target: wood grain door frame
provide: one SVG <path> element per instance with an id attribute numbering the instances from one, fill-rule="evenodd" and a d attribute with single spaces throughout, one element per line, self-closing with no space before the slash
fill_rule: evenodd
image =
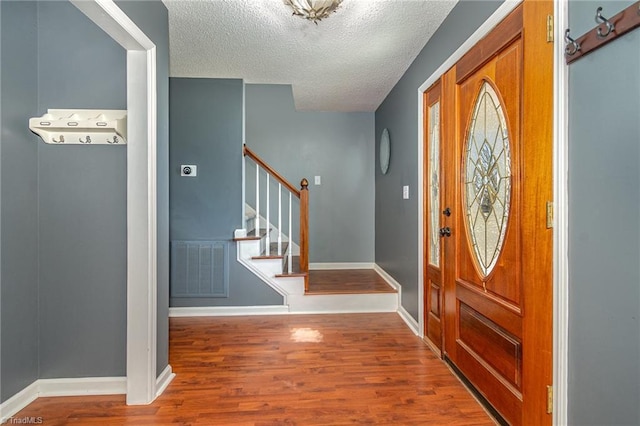
<path id="1" fill-rule="evenodd" d="M 524 41 L 525 45 L 524 64 L 525 68 L 523 110 L 528 116 L 523 123 L 524 155 L 536 159 L 525 166 L 524 177 L 527 183 L 523 192 L 525 207 L 523 211 L 523 221 L 533 222 L 537 226 L 523 234 L 524 241 L 536 244 L 525 244 L 523 248 L 524 267 L 528 282 L 523 308 L 528 315 L 523 323 L 525 338 L 523 349 L 524 354 L 538 353 L 543 360 L 539 363 L 528 362 L 523 365 L 523 393 L 525 397 L 522 417 L 530 424 L 551 424 L 553 416 L 537 407 L 548 407 L 548 386 L 553 386 L 553 311 L 554 307 L 553 260 L 554 230 L 549 228 L 547 204 L 553 200 L 553 173 L 554 79 L 554 44 L 547 42 L 547 26 L 541 22 L 553 15 L 554 6 L 552 1 L 525 1 L 524 6 Z M 548 335 L 542 336 L 536 332 L 541 327 Z M 536 338 L 527 338 L 530 334 Z"/>

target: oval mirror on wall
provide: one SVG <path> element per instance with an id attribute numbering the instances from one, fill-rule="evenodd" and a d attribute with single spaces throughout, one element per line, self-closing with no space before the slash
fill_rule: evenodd
<path id="1" fill-rule="evenodd" d="M 380 167 L 382 174 L 386 174 L 388 171 L 390 159 L 390 139 L 388 129 L 385 128 L 382 132 L 380 143 Z"/>

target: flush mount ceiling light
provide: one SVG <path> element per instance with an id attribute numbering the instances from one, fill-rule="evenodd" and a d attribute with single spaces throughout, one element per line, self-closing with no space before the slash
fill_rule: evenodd
<path id="1" fill-rule="evenodd" d="M 317 22 L 327 17 L 338 9 L 343 0 L 284 0 L 284 3 L 293 9 L 293 15 L 299 16 L 305 19 L 312 21 L 317 24 Z"/>

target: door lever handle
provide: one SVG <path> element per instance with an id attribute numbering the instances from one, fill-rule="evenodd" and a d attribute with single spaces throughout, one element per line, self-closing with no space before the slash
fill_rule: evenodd
<path id="1" fill-rule="evenodd" d="M 451 235 L 451 231 L 450 227 L 442 227 L 444 228 L 440 228 L 439 233 L 441 237 L 450 237 Z"/>

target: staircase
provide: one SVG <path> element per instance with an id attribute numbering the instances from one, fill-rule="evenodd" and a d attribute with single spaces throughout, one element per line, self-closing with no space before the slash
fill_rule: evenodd
<path id="1" fill-rule="evenodd" d="M 235 231 L 234 240 L 237 244 L 237 260 L 248 269 L 282 296 L 289 312 L 294 313 L 396 312 L 399 305 L 398 292 L 336 293 L 332 294 L 315 292 L 309 293 L 310 284 L 308 230 L 308 180 L 302 179 L 299 191 L 245 145 L 244 150 L 246 171 L 247 156 L 252 162 L 250 166 L 255 168 L 255 187 L 251 188 L 255 196 L 253 207 L 245 203 L 245 215 L 244 228 Z M 293 220 L 294 202 L 297 198 L 300 202 L 296 209 L 299 214 L 299 236 L 296 243 Z M 245 175 L 245 183 L 249 181 Z"/>
<path id="2" fill-rule="evenodd" d="M 311 294 L 305 291 L 305 282 L 309 279 L 309 272 L 301 272 L 298 265 L 299 256 L 291 256 L 292 262 L 292 272 L 288 272 L 289 251 L 293 248 L 287 243 L 282 243 L 286 250 L 283 255 L 266 255 L 266 230 L 257 238 L 248 233 L 249 237 L 237 237 L 233 239 L 237 242 L 237 260 L 277 292 L 282 295 L 290 313 L 336 313 L 359 312 L 395 312 L 398 308 L 398 293 L 329 294 Z M 271 252 L 277 251 L 277 243 L 271 243 Z"/>

